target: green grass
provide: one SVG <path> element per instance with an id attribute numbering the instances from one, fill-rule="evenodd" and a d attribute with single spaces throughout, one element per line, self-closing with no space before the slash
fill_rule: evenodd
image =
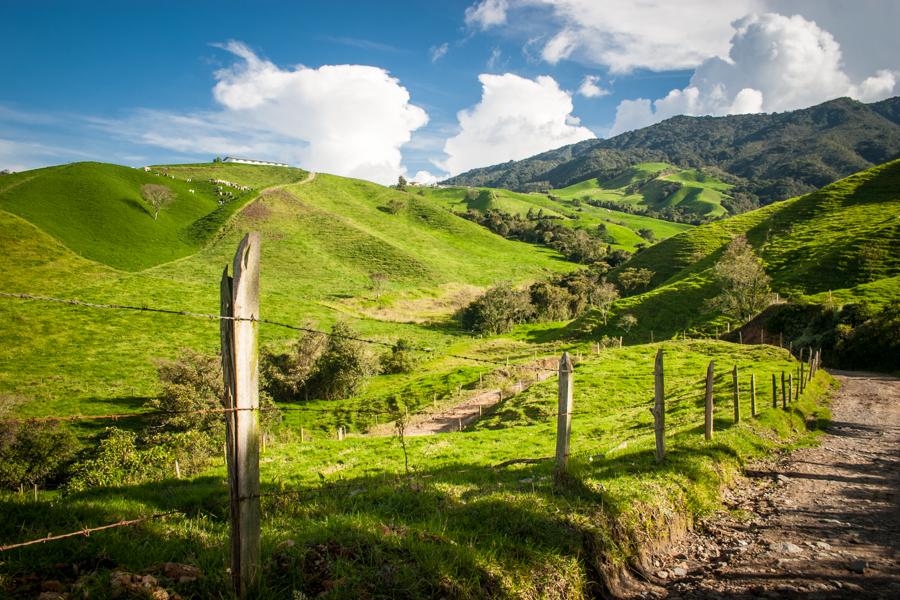
<path id="1" fill-rule="evenodd" d="M 819 403 L 833 381 L 822 371 L 791 410 L 771 409 L 768 376 L 797 366 L 782 349 L 694 341 L 633 347 L 586 356 L 576 367 L 570 477 L 555 485 L 550 462 L 490 469 L 506 459 L 552 457 L 555 445 L 556 382 L 549 381 L 503 403 L 467 432 L 407 440 L 413 477 L 403 478 L 403 455 L 396 439 L 351 437 L 341 442 L 319 436 L 300 445 L 287 430 L 262 457 L 263 492 L 300 491 L 300 495 L 262 499 L 264 597 L 287 597 L 295 590 L 328 598 L 366 597 L 388 590 L 400 597 L 596 597 L 601 576 L 636 561 L 648 542 L 718 508 L 720 487 L 732 481 L 746 461 L 814 441 L 816 428 L 828 414 Z M 8 587 L 12 576 L 36 573 L 67 579 L 53 564 L 95 564 L 99 556 L 107 561 L 87 583 L 99 598 L 108 592 L 107 575 L 114 567 L 142 573 L 167 560 L 199 565 L 206 575 L 196 583 L 175 586 L 186 598 L 227 595 L 227 501 L 224 469 L 217 466 L 188 480 L 94 490 L 61 498 L 45 492 L 37 503 L 12 493 L 0 497 L 5 518 L 0 525 L 0 538 L 7 543 L 114 521 L 120 518 L 174 509 L 187 513 L 127 530 L 117 530 L 6 553 L 0 576 Z M 651 421 L 652 361 L 658 346 L 666 352 L 667 460 L 656 465 Z M 715 439 L 703 441 L 702 382 L 708 360 L 717 364 Z M 733 424 L 728 372 L 735 363 L 741 368 L 744 421 Z M 757 374 L 759 417 L 750 418 L 746 375 Z"/>
<path id="2" fill-rule="evenodd" d="M 523 282 L 578 268 L 547 249 L 503 239 L 423 198 L 360 181 L 320 174 L 312 183 L 288 185 L 249 203 L 197 253 L 138 272 L 125 272 L 78 256 L 42 229 L 8 212 L 0 211 L 0 243 L 13 260 L 5 271 L 2 290 L 98 301 L 218 313 L 218 280 L 246 230 L 262 232 L 262 316 L 293 324 L 308 323 L 325 329 L 338 320 L 347 320 L 364 335 L 391 342 L 402 336 L 439 351 L 425 366 L 439 378 L 461 366 L 460 361 L 444 361 L 439 356 L 448 349 L 477 352 L 477 342 L 457 329 L 450 318 L 453 310 L 469 296 L 499 280 Z M 0 300 L 0 328 L 7 343 L 0 352 L 0 393 L 20 398 L 19 414 L 26 416 L 61 414 L 98 414 L 138 410 L 145 399 L 159 393 L 155 365 L 158 358 L 173 358 L 183 346 L 214 353 L 218 345 L 218 325 L 211 321 L 114 311 L 109 312 L 5 299 Z M 262 327 L 263 344 L 285 345 L 295 334 L 288 330 Z M 405 378 L 387 377 L 372 380 L 373 389 L 404 389 L 412 385 Z M 375 299 L 368 276 L 380 270 L 390 277 L 382 297 Z M 396 215 L 382 209 L 393 199 L 405 205 Z M 117 236 L 108 243 L 121 246 L 127 241 Z"/>
<path id="3" fill-rule="evenodd" d="M 708 217 L 722 217 L 728 212 L 721 204 L 731 186 L 695 169 L 681 169 L 665 163 L 640 163 L 607 180 L 601 181 L 595 178 L 576 183 L 567 187 L 550 191 L 552 195 L 569 200 L 590 198 L 646 207 L 657 210 L 677 206 L 697 215 Z M 677 183 L 678 189 L 672 193 L 668 188 Z"/>
<path id="4" fill-rule="evenodd" d="M 219 206 L 213 184 L 198 179 L 190 183 L 177 178 L 172 179 L 138 169 L 99 163 L 74 163 L 9 175 L 0 181 L 0 209 L 20 216 L 56 238 L 77 254 L 118 269 L 136 271 L 186 256 L 199 250 L 233 213 L 256 195 L 252 192 L 239 193 L 234 200 Z M 141 198 L 140 189 L 143 184 L 167 185 L 178 197 L 154 219 L 151 207 Z M 215 170 L 223 177 L 239 178 L 243 171 L 228 167 Z M 268 179 L 262 174 L 254 179 L 256 185 L 265 186 L 284 181 Z M 300 179 L 303 171 L 286 169 L 293 180 Z"/>
<path id="5" fill-rule="evenodd" d="M 530 210 L 534 213 L 541 211 L 547 216 L 562 218 L 567 226 L 594 230 L 602 223 L 606 226 L 614 248 L 634 251 L 638 244 L 649 244 L 637 232 L 643 228 L 652 231 L 657 240 L 668 238 L 691 228 L 691 226 L 592 206 L 577 201 L 575 196 L 550 198 L 546 194 L 512 192 L 504 189 L 484 188 L 475 188 L 480 194 L 476 200 L 466 202 L 466 195 L 470 188 L 423 188 L 413 192 L 438 203 L 455 212 L 464 212 L 469 209 L 484 211 L 490 208 L 525 217 Z M 488 201 L 488 191 L 494 196 Z"/>
<path id="6" fill-rule="evenodd" d="M 725 318 L 705 308 L 705 301 L 717 294 L 711 269 L 734 235 L 744 234 L 754 247 L 772 281 L 772 288 L 783 298 L 799 300 L 824 299 L 830 292 L 836 301 L 843 303 L 866 300 L 876 308 L 900 297 L 900 198 L 900 161 L 894 161 L 839 181 L 813 193 L 700 227 L 664 241 L 636 255 L 623 267 L 646 268 L 654 272 L 651 291 L 618 301 L 606 327 L 594 313 L 569 326 L 567 332 L 621 335 L 632 341 L 649 341 L 653 331 L 656 339 L 668 338 L 684 330 L 711 335 L 716 327 L 725 328 Z M 638 318 L 638 326 L 627 335 L 616 326 L 618 316 L 629 312 Z"/>

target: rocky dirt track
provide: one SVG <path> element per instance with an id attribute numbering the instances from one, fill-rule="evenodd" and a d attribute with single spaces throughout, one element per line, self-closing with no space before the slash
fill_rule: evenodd
<path id="1" fill-rule="evenodd" d="M 727 496 L 727 510 L 707 521 L 692 534 L 671 548 L 669 557 L 655 560 L 651 581 L 659 586 L 639 594 L 646 597 L 689 598 L 900 598 L 900 390 L 900 379 L 878 374 L 832 371 L 843 385 L 832 401 L 833 420 L 818 447 L 801 449 L 776 461 L 751 466 L 744 481 Z"/>

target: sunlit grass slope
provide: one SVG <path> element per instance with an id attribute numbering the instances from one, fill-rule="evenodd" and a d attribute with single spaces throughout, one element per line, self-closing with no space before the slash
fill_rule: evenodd
<path id="1" fill-rule="evenodd" d="M 477 188 L 478 197 L 469 201 L 465 197 L 471 188 L 423 188 L 414 192 L 437 202 L 455 212 L 464 212 L 470 209 L 482 211 L 493 209 L 525 217 L 530 210 L 535 215 L 541 210 L 545 216 L 561 218 L 563 223 L 572 227 L 594 229 L 603 223 L 614 247 L 634 251 L 638 244 L 649 244 L 637 232 L 643 228 L 652 231 L 656 240 L 665 239 L 686 230 L 692 226 L 592 206 L 582 203 L 575 197 L 549 197 L 545 194 L 512 192 L 504 189 Z"/>
<path id="2" fill-rule="evenodd" d="M 724 322 L 704 307 L 704 302 L 716 294 L 711 270 L 729 241 L 736 235 L 744 234 L 754 247 L 772 281 L 773 290 L 786 299 L 834 293 L 842 302 L 865 300 L 877 306 L 900 297 L 897 278 L 900 273 L 900 161 L 894 161 L 838 181 L 816 192 L 693 229 L 654 246 L 636 255 L 623 267 L 646 268 L 654 272 L 652 291 L 617 301 L 608 327 L 603 327 L 596 315 L 589 316 L 572 328 L 621 335 L 615 323 L 618 315 L 630 313 L 638 318 L 639 326 L 625 337 L 636 341 L 649 340 L 651 329 L 658 338 L 694 328 L 711 333 L 716 324 L 724 327 Z"/>
<path id="3" fill-rule="evenodd" d="M 138 169 L 103 163 L 74 163 L 3 176 L 0 180 L 0 208 L 24 218 L 56 238 L 77 254 L 118 269 L 136 271 L 196 252 L 221 225 L 255 193 L 239 191 L 233 200 L 220 206 L 213 185 L 202 179 L 189 182 Z M 154 219 L 152 207 L 142 199 L 140 189 L 143 184 L 166 185 L 176 194 L 176 200 Z M 261 176 L 254 179 L 255 189 L 284 181 Z M 230 181 L 241 173 L 229 166 L 216 171 Z M 285 169 L 292 180 L 302 178 L 303 172 L 296 169 Z"/>
<path id="4" fill-rule="evenodd" d="M 349 437 L 341 442 L 316 435 L 302 443 L 279 440 L 261 456 L 262 493 L 289 490 L 300 494 L 262 499 L 263 597 L 286 597 L 297 591 L 308 597 L 349 598 L 376 596 L 385 589 L 407 597 L 528 598 L 590 598 L 602 594 L 602 575 L 636 562 L 648 543 L 719 507 L 719 489 L 734 479 L 745 461 L 813 440 L 818 423 L 828 415 L 818 403 L 832 380 L 823 370 L 790 410 L 773 409 L 766 381 L 797 366 L 784 350 L 697 341 L 625 348 L 588 356 L 576 366 L 570 476 L 555 485 L 552 461 L 491 468 L 512 459 L 542 459 L 555 454 L 556 381 L 548 381 L 502 403 L 471 431 L 406 440 L 411 477 L 405 478 L 404 455 L 396 438 Z M 7 553 L 3 567 L 8 572 L 49 570 L 58 562 L 93 564 L 100 555 L 111 568 L 142 572 L 164 561 L 198 564 L 204 578 L 175 588 L 185 597 L 227 596 L 228 510 L 225 469 L 216 467 L 192 479 L 103 489 L 69 495 L 62 503 L 10 494 L 0 499 L 6 519 L 0 522 L 0 540 L 14 541 L 175 509 L 185 512 L 162 521 Z M 660 346 L 666 355 L 667 459 L 661 464 L 655 463 L 652 421 L 653 357 Z M 716 360 L 715 438 L 704 442 L 702 382 L 708 360 Z M 737 363 L 741 373 L 743 422 L 734 425 L 728 371 Z M 747 378 L 752 371 L 757 376 L 759 417 L 751 419 Z M 85 582 L 101 598 L 109 585 L 103 576 Z"/>
<path id="5" fill-rule="evenodd" d="M 568 199 L 581 199 L 590 198 L 643 206 L 659 210 L 668 207 L 677 206 L 702 216 L 717 217 L 727 214 L 721 203 L 731 186 L 695 169 L 681 169 L 665 163 L 639 163 L 608 180 L 590 179 L 550 192 L 556 196 Z"/>
<path id="6" fill-rule="evenodd" d="M 472 342 L 447 323 L 458 293 L 484 288 L 502 280 L 522 282 L 577 268 L 547 249 L 503 239 L 421 197 L 360 181 L 319 174 L 313 181 L 271 190 L 248 204 L 196 253 L 141 271 L 127 272 L 78 256 L 47 231 L 12 213 L 0 210 L 0 245 L 15 258 L 4 270 L 0 290 L 77 298 L 88 301 L 163 307 L 209 313 L 218 313 L 218 282 L 244 233 L 253 229 L 262 233 L 262 315 L 293 324 L 309 322 L 325 329 L 338 319 L 348 320 L 365 335 L 392 342 L 402 336 L 438 350 Z M 0 394 L 12 394 L 21 399 L 20 414 L 105 413 L 139 408 L 144 398 L 157 393 L 155 359 L 174 357 L 183 346 L 213 352 L 219 343 L 217 322 L 138 313 L 105 312 L 3 299 L 0 303 L 0 330 L 6 342 L 0 350 Z M 261 331 L 263 343 L 283 343 L 297 335 L 288 330 L 264 326 Z M 120 233 L 103 242 L 124 255 L 136 251 Z M 417 309 L 428 313 L 429 303 L 442 306 L 441 324 L 432 324 L 433 318 L 415 319 Z M 379 299 L 370 288 L 370 273 L 383 272 L 388 280 Z M 49 222 L 65 220 L 51 211 L 52 206 L 69 209 L 70 204 L 52 204 L 44 210 Z M 395 215 L 385 208 L 394 199 L 403 206 Z M 390 385 L 406 386 L 405 380 Z"/>

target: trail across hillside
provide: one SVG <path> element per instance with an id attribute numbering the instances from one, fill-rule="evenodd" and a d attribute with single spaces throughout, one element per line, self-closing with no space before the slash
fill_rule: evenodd
<path id="1" fill-rule="evenodd" d="M 705 532 L 692 534 L 673 548 L 671 558 L 655 563 L 654 582 L 664 584 L 665 590 L 656 590 L 650 595 L 674 598 L 772 597 L 869 598 L 900 598 L 900 380 L 884 375 L 834 371 L 843 386 L 832 402 L 833 420 L 819 447 L 801 449 L 778 461 L 750 468 L 747 480 L 727 497 L 728 511 L 704 523 Z"/>
<path id="2" fill-rule="evenodd" d="M 419 436 L 460 431 L 460 425 L 464 428 L 481 417 L 487 410 L 503 400 L 519 394 L 535 384 L 556 376 L 553 369 L 557 366 L 555 359 L 545 359 L 530 363 L 525 367 L 539 367 L 535 374 L 535 379 L 520 380 L 502 389 L 483 389 L 455 405 L 415 416 L 411 420 L 405 433 L 408 436 Z M 375 436 L 394 435 L 393 425 L 384 424 L 370 430 L 368 435 Z"/>

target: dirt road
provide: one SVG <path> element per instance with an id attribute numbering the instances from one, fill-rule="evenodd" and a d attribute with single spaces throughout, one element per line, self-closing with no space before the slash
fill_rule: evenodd
<path id="1" fill-rule="evenodd" d="M 707 521 L 701 529 L 674 547 L 669 558 L 655 563 L 654 582 L 663 586 L 644 595 L 673 598 L 797 597 L 810 598 L 900 598 L 900 383 L 900 379 L 874 374 L 832 371 L 843 385 L 832 402 L 833 420 L 819 447 L 801 449 L 775 462 L 753 465 L 745 482 L 726 499 L 730 510 Z"/>

